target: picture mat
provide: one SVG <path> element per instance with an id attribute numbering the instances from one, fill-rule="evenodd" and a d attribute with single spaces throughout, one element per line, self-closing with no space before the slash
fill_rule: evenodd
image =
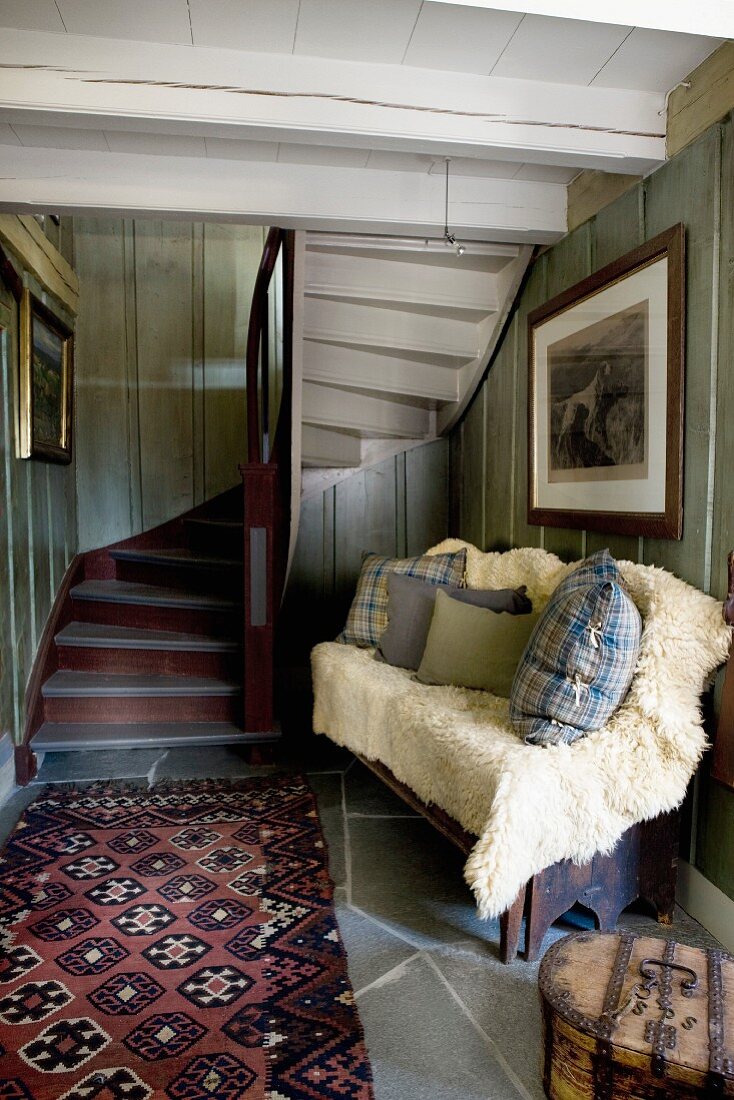
<path id="1" fill-rule="evenodd" d="M 534 507 L 567 511 L 647 512 L 660 513 L 665 511 L 666 479 L 667 372 L 668 364 L 667 315 L 668 259 L 664 257 L 537 326 L 534 332 L 534 402 L 536 413 L 534 452 L 536 479 Z M 645 300 L 649 302 L 648 325 L 649 344 L 647 364 L 648 394 L 645 429 L 649 475 L 648 480 L 626 477 L 615 479 L 555 482 L 549 482 L 549 404 L 548 347 L 614 314 L 628 309 Z"/>

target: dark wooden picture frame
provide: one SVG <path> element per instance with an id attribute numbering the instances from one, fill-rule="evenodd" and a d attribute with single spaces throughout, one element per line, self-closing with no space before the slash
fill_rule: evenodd
<path id="1" fill-rule="evenodd" d="M 679 223 L 535 309 L 528 315 L 528 523 L 661 538 L 682 538 L 685 308 L 685 229 Z M 650 335 L 653 313 L 656 332 L 665 334 L 665 352 L 653 355 Z M 633 304 L 605 315 L 603 303 L 623 298 L 628 291 Z M 625 507 L 596 508 L 600 496 L 616 494 L 618 504 L 625 495 Z M 665 408 L 654 406 L 654 379 L 665 384 Z M 654 493 L 657 508 L 635 507 L 634 489 L 649 500 Z M 616 440 L 608 449 L 594 440 L 608 441 L 611 412 L 616 419 Z M 572 333 L 548 344 L 549 333 L 565 328 Z M 650 275 L 650 298 L 645 297 L 644 271 L 658 265 Z M 664 449 L 664 472 L 653 453 Z M 614 458 L 625 450 L 627 466 Z M 548 503 L 555 495 L 565 506 Z M 553 482 L 563 483 L 560 490 L 550 487 Z"/>
<path id="2" fill-rule="evenodd" d="M 73 330 L 27 289 L 23 289 L 20 305 L 19 423 L 19 457 L 69 464 L 72 455 L 73 378 Z"/>

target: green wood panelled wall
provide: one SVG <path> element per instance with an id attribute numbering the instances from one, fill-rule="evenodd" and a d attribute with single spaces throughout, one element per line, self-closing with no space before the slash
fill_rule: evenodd
<path id="1" fill-rule="evenodd" d="M 510 327 L 477 398 L 451 440 L 452 531 L 488 550 L 539 544 L 569 561 L 607 545 L 617 557 L 661 565 L 721 599 L 726 590 L 726 555 L 734 546 L 734 120 L 730 115 L 637 186 L 544 253 L 535 264 Z M 678 221 L 685 223 L 687 240 L 684 533 L 681 541 L 643 539 L 527 525 L 527 316 L 531 309 Z M 734 793 L 708 781 L 703 766 L 699 784 L 689 852 L 702 873 L 734 899 Z"/>
<path id="2" fill-rule="evenodd" d="M 80 311 L 77 328 L 77 477 L 79 508 L 79 543 L 81 550 L 104 545 L 160 523 L 238 483 L 237 463 L 246 457 L 244 354 L 252 290 L 263 246 L 263 227 L 109 218 L 74 219 L 75 267 L 80 280 Z"/>
<path id="3" fill-rule="evenodd" d="M 65 569 L 76 551 L 76 531 L 74 467 L 16 458 L 19 358 L 18 308 L 13 298 L 0 283 L 0 736 L 7 732 L 17 743 L 21 739 L 24 720 L 24 692 L 40 636 Z M 71 237 L 69 223 L 62 223 L 62 232 L 50 222 L 47 227 L 49 237 L 71 263 Z M 24 281 L 38 297 L 55 307 L 32 277 L 25 275 Z M 68 322 L 72 320 L 58 309 L 59 314 Z"/>
<path id="4" fill-rule="evenodd" d="M 307 668 L 309 651 L 316 642 L 334 638 L 343 626 L 354 591 L 364 550 L 398 557 L 419 554 L 447 536 L 449 495 L 448 440 L 440 440 L 415 448 L 351 476 L 302 503 L 297 547 L 289 579 L 284 608 L 284 662 L 291 671 Z"/>

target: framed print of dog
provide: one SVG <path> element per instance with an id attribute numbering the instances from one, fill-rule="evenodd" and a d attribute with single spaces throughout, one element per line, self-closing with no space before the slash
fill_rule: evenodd
<path id="1" fill-rule="evenodd" d="M 528 316 L 529 380 L 528 400 L 529 484 L 528 518 L 530 523 L 679 540 L 682 534 L 684 330 L 684 226 L 679 223 L 545 303 Z"/>

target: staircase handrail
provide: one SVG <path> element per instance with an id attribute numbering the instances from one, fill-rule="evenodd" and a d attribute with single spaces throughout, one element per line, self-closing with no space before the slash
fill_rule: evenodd
<path id="1" fill-rule="evenodd" d="M 263 460 L 262 438 L 267 429 L 264 415 L 261 422 L 259 394 L 263 394 L 263 404 L 267 409 L 268 364 L 260 354 L 263 333 L 268 321 L 267 298 L 281 246 L 285 237 L 285 231 L 277 227 L 271 227 L 268 232 L 254 286 L 249 320 L 246 350 L 246 382 L 248 463 L 257 463 Z"/>

